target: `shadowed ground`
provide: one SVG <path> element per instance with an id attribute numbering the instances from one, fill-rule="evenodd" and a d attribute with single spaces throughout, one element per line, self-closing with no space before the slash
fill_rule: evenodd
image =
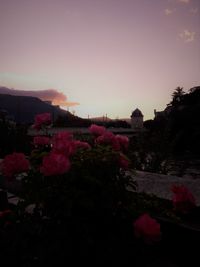
<path id="1" fill-rule="evenodd" d="M 139 171 L 135 171 L 135 173 L 132 173 L 132 176 L 135 181 L 137 181 L 138 186 L 137 191 L 139 192 L 143 192 L 151 194 L 155 194 L 157 196 L 161 198 L 168 199 L 172 199 L 172 193 L 170 189 L 173 184 L 180 185 L 185 185 L 193 194 L 196 200 L 197 207 L 198 206 L 200 206 L 200 179 L 195 179 L 182 177 L 166 175 L 154 173 L 145 172 Z"/>

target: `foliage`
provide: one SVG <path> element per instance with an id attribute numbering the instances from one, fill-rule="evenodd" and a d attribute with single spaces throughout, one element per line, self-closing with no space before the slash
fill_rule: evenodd
<path id="1" fill-rule="evenodd" d="M 44 176 L 38 172 L 38 167 L 36 164 L 30 173 L 29 176 L 23 179 L 24 193 L 20 196 L 26 200 L 26 205 L 36 203 L 42 213 L 51 218 L 66 218 L 75 214 L 85 216 L 100 216 L 100 214 L 111 214 L 117 211 L 119 202 L 127 206 L 128 199 L 126 187 L 129 186 L 135 187 L 134 182 L 131 181 L 130 177 L 126 175 L 125 171 L 119 168 L 119 155 L 109 147 L 97 146 L 89 150 L 83 150 L 81 149 L 71 157 L 71 167 L 70 171 L 62 175 L 48 176 Z M 34 154 L 33 159 L 39 156 L 38 154 Z M 41 158 L 43 152 L 41 150 Z"/>
<path id="2" fill-rule="evenodd" d="M 178 87 L 177 87 L 172 94 L 172 100 L 170 104 L 175 105 L 179 104 L 182 100 L 185 93 L 183 89 L 184 88 Z"/>
<path id="3" fill-rule="evenodd" d="M 133 143 L 130 139 L 130 151 L 129 156 L 135 163 L 135 167 L 138 169 L 154 172 L 165 172 L 165 168 L 162 168 L 162 164 L 168 160 L 172 160 L 177 161 L 177 159 L 185 161 L 185 168 L 187 164 L 186 159 L 199 159 L 200 143 L 200 132 L 199 128 L 200 122 L 200 87 L 191 88 L 188 93 L 185 93 L 181 87 L 177 87 L 172 95 L 172 100 L 164 111 L 160 112 L 154 119 L 144 122 L 144 126 L 147 131 L 139 136 L 133 138 Z"/>
<path id="4" fill-rule="evenodd" d="M 11 121 L 10 121 L 3 116 L 2 118 L 0 115 L 0 158 L 2 158 L 6 155 L 11 153 L 14 151 L 18 152 L 23 152 L 27 154 L 30 153 L 30 146 L 31 140 L 30 136 L 27 135 L 27 130 L 28 126 L 22 125 L 17 125 Z"/>
<path id="5" fill-rule="evenodd" d="M 20 158 L 22 154 L 14 153 L 7 156 L 2 163 L 2 172 L 15 182 L 20 180 L 20 189 L 17 194 L 21 199 L 17 206 L 12 208 L 12 216 L 8 217 L 5 212 L 1 227 L 2 231 L 0 246 L 6 256 L 1 260 L 10 264 L 17 262 L 22 266 L 38 264 L 46 264 L 50 266 L 61 265 L 62 261 L 66 262 L 65 257 L 82 257 L 89 262 L 93 257 L 89 257 L 89 253 L 99 253 L 98 257 L 94 257 L 94 261 L 102 254 L 102 262 L 112 258 L 115 248 L 115 242 L 119 243 L 125 238 L 132 239 L 132 220 L 128 210 L 131 203 L 131 196 L 127 186 L 134 191 L 136 187 L 135 183 L 126 171 L 128 160 L 123 153 L 127 144 L 127 139 L 107 132 L 104 127 L 101 135 L 90 136 L 89 143 L 74 139 L 70 133 L 64 132 L 52 137 L 49 145 L 44 136 L 33 140 L 34 149 L 28 158 L 31 168 L 26 174 L 17 174 L 25 169 L 20 166 L 15 167 L 7 161 Z M 58 173 L 53 175 L 43 172 L 45 161 L 49 155 L 66 157 L 70 162 L 70 168 L 61 173 L 57 168 Z M 108 242 L 107 249 L 111 246 L 113 251 L 102 252 L 105 248 L 105 242 Z M 37 120 L 36 124 L 38 129 L 45 126 Z M 52 165 L 57 165 L 56 158 Z M 11 230 L 13 235 L 8 235 Z M 9 246 L 15 249 L 9 250 Z M 128 230 L 123 226 L 128 226 Z M 6 225 L 9 220 L 9 226 Z M 51 168 L 48 164 L 46 167 Z"/>
<path id="6" fill-rule="evenodd" d="M 164 215 L 173 219 L 173 207 L 171 202 L 165 203 L 154 197 L 136 193 L 136 185 L 127 169 L 129 165 L 129 161 L 126 155 L 128 143 L 127 137 L 112 134 L 103 127 L 93 125 L 90 129 L 92 134 L 86 143 L 83 136 L 81 141 L 76 139 L 68 132 L 59 133 L 50 139 L 43 136 L 38 137 L 33 140 L 34 149 L 27 159 L 20 153 L 14 153 L 5 157 L 2 163 L 2 172 L 5 178 L 20 182 L 20 189 L 18 193 L 20 200 L 17 206 L 7 206 L 0 214 L 0 250 L 4 253 L 1 259 L 2 265 L 39 266 L 60 266 L 73 260 L 73 265 L 79 262 L 94 266 L 103 266 L 107 264 L 118 266 L 124 266 L 133 261 L 137 267 L 147 263 L 149 259 L 146 255 L 151 255 L 158 252 L 156 245 L 152 248 L 148 247 L 161 239 L 160 224 L 150 216 Z M 38 129 L 43 128 L 46 124 L 43 116 L 36 123 Z M 9 160 L 18 162 L 16 166 L 9 164 Z M 179 197 L 178 200 L 184 199 L 184 201 L 192 199 Z M 21 167 L 19 158 L 24 161 Z M 67 167 L 63 167 L 67 159 Z M 29 159 L 30 164 L 26 163 Z M 137 238 L 142 239 L 138 242 Z M 144 244 L 142 240 L 148 243 Z M 27 172 L 18 174 L 23 171 Z"/>

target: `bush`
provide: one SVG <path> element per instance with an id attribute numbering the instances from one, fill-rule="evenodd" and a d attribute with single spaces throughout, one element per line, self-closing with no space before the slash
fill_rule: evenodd
<path id="1" fill-rule="evenodd" d="M 33 141 L 34 148 L 28 158 L 23 153 L 14 153 L 5 157 L 2 163 L 2 172 L 6 181 L 10 183 L 19 181 L 18 194 L 21 199 L 16 207 L 8 207 L 0 212 L 0 249 L 3 253 L 1 261 L 4 265 L 37 266 L 63 266 L 72 261 L 74 266 L 79 262 L 96 266 L 102 266 L 106 264 L 118 266 L 125 266 L 132 262 L 139 266 L 149 261 L 144 255 L 152 257 L 157 249 L 156 245 L 150 248 L 149 245 L 160 240 L 161 235 L 159 223 L 148 214 L 162 214 L 165 209 L 172 209 L 172 203 L 159 202 L 157 198 L 150 198 L 143 194 L 138 195 L 135 191 L 136 185 L 127 171 L 130 163 L 125 155 L 128 145 L 128 138 L 114 135 L 101 126 L 92 125 L 90 128 L 91 136 L 88 143 L 83 140 L 75 140 L 69 132 L 61 132 L 52 137 L 45 136 L 35 137 Z M 192 199 L 182 197 L 183 191 L 177 189 L 180 195 L 176 200 L 176 206 L 182 199 L 186 202 Z M 43 127 L 43 117 L 40 116 L 42 123 L 37 123 L 37 128 Z M 168 213 L 173 218 L 173 213 Z M 139 243 L 136 238 L 141 239 Z"/>

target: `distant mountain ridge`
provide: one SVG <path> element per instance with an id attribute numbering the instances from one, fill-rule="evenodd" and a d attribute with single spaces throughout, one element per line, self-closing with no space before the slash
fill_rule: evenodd
<path id="1" fill-rule="evenodd" d="M 99 116 L 101 117 L 91 117 L 90 119 L 93 121 L 98 121 L 96 122 L 101 121 L 112 121 L 112 119 L 108 117 L 104 116 Z"/>
<path id="2" fill-rule="evenodd" d="M 17 122 L 18 123 L 33 123 L 35 115 L 42 113 L 48 112 L 51 113 L 53 121 L 54 121 L 60 116 L 68 116 L 66 115 L 74 116 L 68 111 L 63 110 L 58 107 L 59 106 L 54 106 L 50 104 L 43 101 L 36 97 L 26 96 L 20 96 L 5 94 L 1 94 L 1 91 L 0 94 L 0 108 L 1 110 L 5 110 L 7 111 L 9 116 L 13 118 L 13 120 Z"/>
<path id="3" fill-rule="evenodd" d="M 43 101 L 50 101 L 58 103 L 66 103 L 67 101 L 67 97 L 61 92 L 55 89 L 42 89 L 36 90 L 23 90 L 19 89 L 9 88 L 2 86 L 0 86 L 0 94 L 4 94 L 20 96 L 27 96 L 36 97 Z"/>

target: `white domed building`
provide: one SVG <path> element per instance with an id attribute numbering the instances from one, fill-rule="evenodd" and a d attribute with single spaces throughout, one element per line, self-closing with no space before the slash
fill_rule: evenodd
<path id="1" fill-rule="evenodd" d="M 132 112 L 131 117 L 131 128 L 135 130 L 138 130 L 143 129 L 143 115 L 141 111 L 137 108 Z"/>

